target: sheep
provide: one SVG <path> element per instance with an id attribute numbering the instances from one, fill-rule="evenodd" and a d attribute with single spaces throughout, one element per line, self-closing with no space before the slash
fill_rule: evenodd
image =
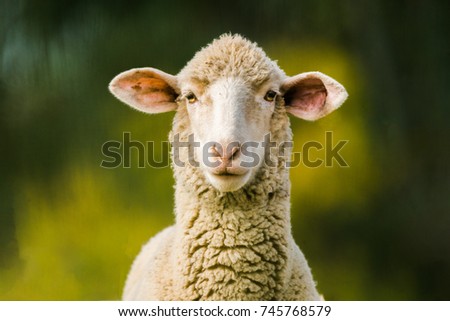
<path id="1" fill-rule="evenodd" d="M 197 53 L 176 76 L 151 68 L 132 69 L 119 74 L 110 83 L 109 90 L 121 101 L 140 111 L 150 114 L 176 111 L 169 137 L 172 143 L 172 164 L 175 180 L 175 223 L 155 236 L 144 246 L 131 267 L 123 293 L 123 300 L 321 300 L 305 257 L 292 238 L 290 216 L 290 183 L 287 162 L 290 158 L 292 135 L 288 114 L 310 121 L 321 118 L 339 107 L 348 96 L 343 86 L 333 79 L 319 72 L 308 72 L 289 77 L 265 53 L 258 45 L 237 34 L 224 34 Z M 267 148 L 268 143 L 287 148 Z"/>

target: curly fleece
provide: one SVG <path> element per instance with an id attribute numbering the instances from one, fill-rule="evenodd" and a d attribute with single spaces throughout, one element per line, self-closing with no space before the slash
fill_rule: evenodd
<path id="1" fill-rule="evenodd" d="M 123 299 L 128 300 L 320 300 L 308 264 L 292 236 L 290 218 L 290 183 L 285 161 L 290 158 L 290 150 L 286 148 L 282 154 L 276 149 L 271 149 L 271 166 L 263 165 L 253 180 L 238 191 L 223 193 L 213 188 L 200 169 L 189 164 L 187 148 L 181 148 L 179 158 L 187 165 L 183 167 L 173 165 L 175 180 L 175 208 L 176 224 L 155 235 L 142 249 L 131 269 L 125 288 Z M 223 76 L 240 76 L 253 83 L 262 82 L 269 77 L 277 76 L 284 77 L 284 72 L 255 45 L 242 37 L 225 35 L 200 51 L 195 56 L 179 74 L 179 79 L 194 78 L 206 85 Z M 271 122 L 271 140 L 278 143 L 291 141 L 292 134 L 282 98 L 278 98 Z M 186 107 L 181 101 L 174 118 L 170 139 L 178 134 L 181 141 L 187 142 L 192 131 Z"/>

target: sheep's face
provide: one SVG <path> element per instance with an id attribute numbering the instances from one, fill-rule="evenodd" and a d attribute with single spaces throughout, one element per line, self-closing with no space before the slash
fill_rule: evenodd
<path id="1" fill-rule="evenodd" d="M 180 99 L 182 104 L 186 106 L 194 136 L 194 141 L 198 142 L 195 151 L 196 159 L 209 182 L 217 189 L 224 192 L 233 191 L 239 189 L 251 180 L 264 162 L 265 152 L 264 144 L 265 138 L 270 132 L 270 122 L 280 88 L 280 81 L 270 79 L 258 87 L 239 77 L 224 77 L 216 80 L 207 86 L 195 81 L 189 81 L 182 84 Z"/>
<path id="2" fill-rule="evenodd" d="M 194 57 L 178 75 L 174 76 L 153 68 L 138 68 L 121 73 L 112 80 L 109 87 L 111 92 L 120 100 L 137 109 L 146 113 L 159 113 L 180 109 L 188 114 L 193 140 L 190 146 L 194 147 L 193 156 L 207 179 L 216 189 L 225 192 L 238 190 L 251 181 L 266 159 L 267 144 L 266 137 L 270 133 L 271 119 L 277 103 L 283 102 L 287 112 L 299 118 L 310 120 L 316 120 L 328 114 L 340 106 L 347 99 L 347 94 L 343 86 L 333 79 L 319 72 L 302 73 L 288 78 L 276 64 L 265 55 L 264 51 L 255 44 L 239 36 L 225 35 L 197 53 Z"/>

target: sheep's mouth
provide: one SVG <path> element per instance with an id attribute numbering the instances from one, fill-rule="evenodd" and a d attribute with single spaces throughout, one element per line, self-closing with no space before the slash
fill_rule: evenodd
<path id="1" fill-rule="evenodd" d="M 247 170 L 243 171 L 242 169 L 232 169 L 227 168 L 223 169 L 210 171 L 212 172 L 210 173 L 217 177 L 240 177 L 246 175 L 248 171 Z"/>
<path id="2" fill-rule="evenodd" d="M 235 174 L 227 172 L 223 173 L 218 173 L 213 175 L 215 175 L 221 177 L 234 177 L 243 176 L 240 174 Z"/>
<path id="3" fill-rule="evenodd" d="M 242 187 L 242 186 L 246 184 L 249 179 L 250 175 L 250 171 L 241 171 L 239 170 L 235 171 L 231 170 L 223 170 L 221 171 L 208 171 L 206 176 L 209 181 L 214 187 L 220 191 L 224 192 L 228 192 L 235 191 Z"/>

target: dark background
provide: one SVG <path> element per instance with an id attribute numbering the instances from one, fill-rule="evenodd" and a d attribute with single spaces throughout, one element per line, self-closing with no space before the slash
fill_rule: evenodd
<path id="1" fill-rule="evenodd" d="M 132 168 L 105 169 L 100 167 L 102 143 L 111 140 L 122 141 L 122 132 L 130 132 L 133 141 L 155 141 L 157 156 L 161 157 L 159 143 L 167 138 L 173 114 L 147 116 L 125 107 L 108 93 L 107 84 L 117 73 L 133 67 L 152 66 L 175 75 L 198 49 L 225 32 L 239 33 L 258 43 L 290 75 L 305 71 L 320 70 L 337 79 L 348 89 L 350 97 L 343 107 L 325 119 L 311 123 L 292 118 L 296 150 L 309 140 L 324 141 L 325 131 L 332 131 L 335 140 L 349 140 L 341 154 L 349 164 L 349 168 L 334 167 L 307 168 L 302 165 L 291 170 L 293 233 L 308 259 L 320 290 L 328 300 L 450 300 L 450 150 L 449 146 L 450 94 L 450 1 L 349 1 L 255 1 L 110 1 L 0 0 L 0 300 L 93 300 L 118 299 L 130 264 L 144 242 L 158 231 L 172 222 L 173 180 L 170 168 L 137 168 L 135 159 Z"/>

